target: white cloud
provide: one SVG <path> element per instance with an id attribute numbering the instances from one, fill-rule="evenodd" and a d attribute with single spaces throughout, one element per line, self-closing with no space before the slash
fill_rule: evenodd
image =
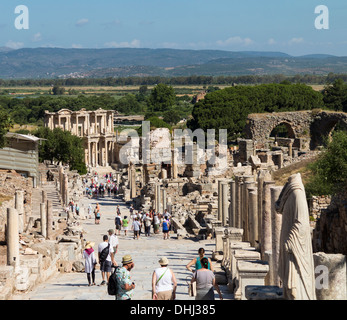
<path id="1" fill-rule="evenodd" d="M 242 38 L 239 36 L 234 36 L 236 37 L 231 37 L 225 40 L 219 40 L 215 43 L 217 43 L 217 45 L 222 46 L 236 45 L 240 45 L 247 46 L 255 42 L 252 39 L 248 38 Z"/>
<path id="2" fill-rule="evenodd" d="M 74 42 L 74 45 L 73 43 L 71 47 L 75 49 L 79 49 L 84 47 L 80 44 L 75 44 Z"/>
<path id="3" fill-rule="evenodd" d="M 134 40 L 130 42 L 124 41 L 126 42 L 116 42 L 114 41 L 105 43 L 105 46 L 111 48 L 139 48 L 140 46 L 140 40 L 134 39 Z"/>
<path id="4" fill-rule="evenodd" d="M 276 44 L 276 43 L 275 39 L 271 38 L 270 38 L 267 43 L 270 45 L 272 45 Z"/>
<path id="5" fill-rule="evenodd" d="M 89 23 L 89 20 L 85 18 L 78 20 L 75 24 L 76 27 L 80 27 L 85 25 Z"/>
<path id="6" fill-rule="evenodd" d="M 295 44 L 299 44 L 304 43 L 304 39 L 302 38 L 295 38 L 295 37 L 291 39 L 288 43 L 290 45 Z"/>
<path id="7" fill-rule="evenodd" d="M 34 42 L 38 42 L 42 40 L 42 36 L 40 32 L 38 33 L 36 33 L 33 37 L 32 41 Z"/>
<path id="8" fill-rule="evenodd" d="M 24 47 L 24 43 L 22 42 L 17 42 L 10 40 L 5 44 L 5 46 L 10 48 L 13 49 L 19 49 Z"/>

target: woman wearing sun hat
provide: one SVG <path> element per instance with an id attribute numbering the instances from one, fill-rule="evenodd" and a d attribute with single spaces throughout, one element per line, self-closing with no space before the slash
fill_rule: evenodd
<path id="1" fill-rule="evenodd" d="M 95 256 L 93 247 L 95 243 L 90 241 L 87 241 L 83 252 L 83 256 L 85 260 L 85 272 L 87 273 L 87 277 L 89 285 L 89 286 L 94 285 L 95 285 L 95 266 L 97 262 Z M 91 281 L 91 276 L 92 278 L 92 284 Z"/>
<path id="2" fill-rule="evenodd" d="M 152 276 L 152 296 L 153 300 L 174 300 L 177 286 L 176 278 L 174 273 L 168 266 L 169 262 L 166 257 L 162 257 L 159 261 L 160 267 L 155 269 Z"/>

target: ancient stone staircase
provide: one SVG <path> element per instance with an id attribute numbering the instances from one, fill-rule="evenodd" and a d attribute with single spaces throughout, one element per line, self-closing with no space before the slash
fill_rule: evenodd
<path id="1" fill-rule="evenodd" d="M 36 217 L 41 215 L 40 214 L 40 203 L 42 203 L 42 191 L 45 191 L 47 196 L 47 200 L 51 200 L 53 205 L 53 215 L 55 216 L 59 216 L 63 214 L 64 213 L 64 209 L 61 204 L 60 200 L 60 196 L 58 191 L 55 185 L 55 182 L 49 182 L 51 181 L 43 183 L 41 187 L 39 187 L 33 190 L 32 199 L 32 215 Z"/>

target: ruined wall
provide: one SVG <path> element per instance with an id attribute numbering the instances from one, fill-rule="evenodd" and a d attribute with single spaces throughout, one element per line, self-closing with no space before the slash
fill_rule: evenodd
<path id="1" fill-rule="evenodd" d="M 0 209 L 0 241 L 5 241 L 5 226 L 7 219 L 7 207 L 15 207 L 15 201 L 14 199 L 16 190 L 24 190 L 24 211 L 27 218 L 31 213 L 31 202 L 33 189 L 32 184 L 31 178 L 25 178 L 20 175 L 13 170 L 0 170 Z"/>
<path id="2" fill-rule="evenodd" d="M 330 205 L 327 200 L 327 204 L 321 203 L 322 207 L 326 206 L 326 209 L 320 210 L 320 215 L 317 220 L 315 228 L 313 232 L 313 248 L 315 252 L 321 251 L 327 253 L 339 253 L 347 255 L 347 207 L 346 203 L 347 195 L 347 187 L 346 190 L 337 196 L 332 197 Z"/>
<path id="3" fill-rule="evenodd" d="M 267 142 L 273 129 L 283 123 L 287 128 L 289 138 L 294 139 L 293 147 L 297 147 L 301 150 L 306 150 L 313 149 L 317 146 L 322 144 L 324 136 L 329 135 L 338 122 L 339 123 L 347 128 L 347 114 L 343 112 L 336 112 L 316 110 L 309 111 L 284 112 L 274 113 L 270 113 L 250 114 L 247 119 L 247 123 L 244 130 L 245 138 L 254 140 L 259 147 L 267 147 Z"/>

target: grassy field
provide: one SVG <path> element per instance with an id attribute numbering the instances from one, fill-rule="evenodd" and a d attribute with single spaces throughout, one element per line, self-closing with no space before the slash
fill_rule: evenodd
<path id="1" fill-rule="evenodd" d="M 65 90 L 65 95 L 69 95 L 69 91 L 73 95 L 83 94 L 92 95 L 109 94 L 119 96 L 129 93 L 135 94 L 139 92 L 139 86 L 64 86 Z M 48 86 L 43 87 L 37 86 L 25 86 L 21 87 L 0 87 L 0 93 L 5 93 L 12 95 L 45 95 L 50 93 L 52 87 Z M 172 85 L 178 95 L 184 95 L 186 94 L 191 96 L 196 94 L 204 90 L 204 85 Z M 310 85 L 314 90 L 319 91 L 323 89 L 325 85 Z M 213 85 L 222 89 L 231 85 L 218 85 Z M 148 90 L 150 90 L 155 86 L 147 86 Z"/>

